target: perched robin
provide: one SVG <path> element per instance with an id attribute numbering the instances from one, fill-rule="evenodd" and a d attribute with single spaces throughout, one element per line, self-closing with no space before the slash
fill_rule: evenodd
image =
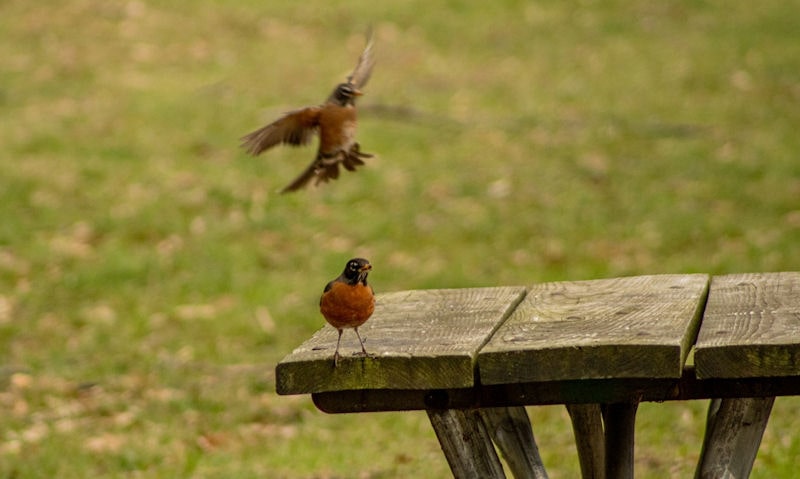
<path id="1" fill-rule="evenodd" d="M 367 276 L 372 267 L 368 260 L 361 258 L 355 258 L 348 261 L 342 273 L 335 279 L 327 284 L 320 300 L 320 311 L 328 323 L 338 330 L 337 346 L 334 355 L 334 366 L 338 366 L 340 340 L 344 329 L 351 328 L 355 331 L 361 345 L 363 355 L 367 355 L 363 342 L 358 332 L 358 328 L 366 322 L 372 314 L 375 306 L 374 293 L 372 287 L 367 284 Z"/>
<path id="2" fill-rule="evenodd" d="M 323 183 L 339 177 L 339 164 L 349 171 L 355 171 L 356 167 L 364 164 L 363 158 L 369 158 L 373 155 L 360 151 L 360 146 L 355 140 L 357 120 L 355 99 L 363 94 L 361 90 L 369 79 L 374 65 L 371 36 L 369 34 L 367 44 L 355 68 L 345 83 L 338 84 L 326 101 L 321 105 L 297 109 L 289 112 L 277 120 L 241 138 L 242 146 L 251 154 L 255 156 L 280 143 L 298 146 L 308 144 L 315 133 L 319 133 L 320 138 L 318 151 L 315 159 L 299 176 L 280 192 L 284 193 L 299 190 L 308 184 L 310 180 L 315 178 L 315 184 Z"/>

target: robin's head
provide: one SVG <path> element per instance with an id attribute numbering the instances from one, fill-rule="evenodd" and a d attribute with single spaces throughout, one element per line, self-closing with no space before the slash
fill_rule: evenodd
<path id="1" fill-rule="evenodd" d="M 348 261 L 342 274 L 348 284 L 354 285 L 360 283 L 367 285 L 367 276 L 372 267 L 368 260 L 361 258 L 355 258 Z"/>
<path id="2" fill-rule="evenodd" d="M 328 100 L 341 106 L 354 105 L 356 97 L 361 96 L 363 93 L 353 85 L 349 83 L 343 83 L 338 85 Z"/>

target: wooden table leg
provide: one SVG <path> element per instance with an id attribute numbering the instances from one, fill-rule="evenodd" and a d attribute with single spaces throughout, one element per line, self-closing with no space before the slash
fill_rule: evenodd
<path id="1" fill-rule="evenodd" d="M 601 409 L 599 404 L 567 404 L 566 407 L 572 422 L 581 471 L 582 479 L 605 479 L 605 444 Z"/>
<path id="2" fill-rule="evenodd" d="M 428 415 L 455 479 L 482 478 L 492 479 L 506 477 L 490 437 L 477 410 L 441 409 L 443 410 L 427 410 Z"/>
<path id="3" fill-rule="evenodd" d="M 548 477 L 538 451 L 530 421 L 525 408 L 521 407 L 512 407 L 485 408 L 480 410 L 480 414 L 489 433 L 498 447 L 515 479 L 547 479 Z"/>
<path id="4" fill-rule="evenodd" d="M 725 478 L 742 479 L 749 477 L 775 399 L 775 397 L 761 398 L 712 399 L 709 406 L 708 418 L 703 446 L 695 477 L 697 479 Z"/>
<path id="5" fill-rule="evenodd" d="M 606 452 L 605 457 L 606 479 L 632 479 L 634 471 L 634 449 L 635 417 L 639 402 L 630 403 L 617 403 L 604 405 L 603 412 Z"/>

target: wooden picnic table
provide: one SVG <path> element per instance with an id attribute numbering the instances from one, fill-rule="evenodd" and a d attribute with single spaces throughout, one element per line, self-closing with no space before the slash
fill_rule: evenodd
<path id="1" fill-rule="evenodd" d="M 331 413 L 426 410 L 455 478 L 505 478 L 494 442 L 515 478 L 547 478 L 524 406 L 565 403 L 572 421 L 583 478 L 633 478 L 635 414 L 640 401 L 711 399 L 704 442 L 696 472 L 696 478 L 748 478 L 776 395 L 800 395 L 800 272 L 711 276 L 703 274 L 659 275 L 537 284 L 531 286 L 402 291 L 379 295 L 374 316 L 360 329 L 372 358 L 353 355 L 360 350 L 355 335 L 344 335 L 339 366 L 334 368 L 332 358 L 337 331 L 326 326 L 280 362 L 275 370 L 278 394 L 311 394 L 318 409 Z"/>

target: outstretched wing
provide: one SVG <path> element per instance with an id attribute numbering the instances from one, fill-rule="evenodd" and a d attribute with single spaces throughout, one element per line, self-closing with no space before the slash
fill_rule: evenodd
<path id="1" fill-rule="evenodd" d="M 277 120 L 265 126 L 246 135 L 241 138 L 241 145 L 249 154 L 256 155 L 280 143 L 296 146 L 307 144 L 316 132 L 318 128 L 320 107 L 308 107 L 289 112 Z"/>
<path id="2" fill-rule="evenodd" d="M 347 82 L 359 89 L 361 89 L 368 81 L 371 75 L 375 62 L 372 50 L 372 31 L 370 30 L 367 34 L 367 43 L 364 50 L 360 56 L 357 64 L 354 70 L 347 78 Z"/>

